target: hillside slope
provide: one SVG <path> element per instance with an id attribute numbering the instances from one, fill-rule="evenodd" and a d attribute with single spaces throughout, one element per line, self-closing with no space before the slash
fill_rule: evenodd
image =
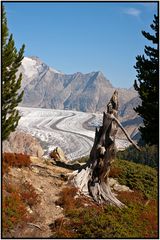
<path id="1" fill-rule="evenodd" d="M 110 178 L 110 182 L 112 189 L 127 206 L 123 211 L 111 206 L 99 206 L 89 199 L 75 194 L 77 190 L 67 183 L 67 179 L 72 171 L 66 165 L 59 167 L 53 162 L 33 157 L 31 157 L 29 165 L 24 165 L 24 157 L 21 161 L 21 165 L 15 165 L 18 163 L 12 161 L 12 166 L 8 172 L 3 166 L 3 237 L 10 238 L 102 238 L 138 238 L 153 238 L 157 237 L 157 233 L 158 223 L 156 202 L 157 196 L 157 175 L 156 170 L 138 164 L 130 163 L 126 161 L 116 161 L 111 168 Z M 118 181 L 129 186 L 120 185 Z M 2 164 L 7 163 L 5 159 Z"/>

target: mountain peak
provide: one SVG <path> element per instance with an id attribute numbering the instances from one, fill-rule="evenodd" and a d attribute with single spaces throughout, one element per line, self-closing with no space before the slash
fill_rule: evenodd
<path id="1" fill-rule="evenodd" d="M 85 74 L 79 72 L 72 74 L 65 74 L 60 72 L 53 68 L 48 66 L 36 56 L 30 57 L 24 57 L 20 71 L 23 74 L 22 89 L 24 89 L 24 94 L 23 101 L 20 106 L 35 107 L 51 108 L 64 109 L 72 109 L 80 111 L 88 111 L 92 112 L 99 111 L 103 111 L 105 102 L 109 101 L 110 98 L 115 89 L 110 82 L 104 75 L 101 71 L 95 71 Z M 122 105 L 136 96 L 136 93 L 131 91 L 125 90 L 119 90 L 120 94 L 120 104 Z"/>
<path id="2" fill-rule="evenodd" d="M 39 64 L 42 64 L 44 62 L 37 56 L 28 56 L 27 58 L 31 59 L 35 61 Z"/>
<path id="3" fill-rule="evenodd" d="M 39 57 L 35 56 L 30 56 L 28 57 L 24 57 L 23 62 L 22 60 L 22 65 L 26 65 L 24 66 L 29 65 L 31 66 L 32 64 L 32 67 L 37 67 L 34 65 L 40 65 L 47 66 Z M 49 67 L 49 70 L 52 72 L 60 74 L 65 74 L 62 72 L 57 70 L 53 67 Z"/>
<path id="4" fill-rule="evenodd" d="M 111 83 L 104 75 L 101 71 L 97 71 L 97 73 L 96 71 L 94 76 L 98 79 L 102 79 L 106 81 L 107 85 L 107 86 L 112 88 L 113 87 Z"/>
<path id="5" fill-rule="evenodd" d="M 28 56 L 28 58 L 31 58 L 33 60 L 39 60 L 41 59 L 37 56 Z"/>
<path id="6" fill-rule="evenodd" d="M 100 71 L 95 72 L 97 73 L 97 77 L 99 74 L 99 76 L 103 75 L 104 77 L 104 74 Z"/>

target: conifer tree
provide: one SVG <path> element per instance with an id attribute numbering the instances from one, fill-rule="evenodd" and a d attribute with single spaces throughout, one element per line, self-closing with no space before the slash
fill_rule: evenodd
<path id="1" fill-rule="evenodd" d="M 150 26 L 154 32 L 154 36 L 147 32 L 142 31 L 143 36 L 150 41 L 151 46 L 145 46 L 144 52 L 145 54 L 136 56 L 137 61 L 135 66 L 134 66 L 137 72 L 137 81 L 135 80 L 134 86 L 135 90 L 137 90 L 142 101 L 142 104 L 138 106 L 135 110 L 143 119 L 144 126 L 139 129 L 141 133 L 143 142 L 152 145 L 158 145 L 159 133 L 159 70 L 158 72 L 159 66 L 158 46 L 159 40 L 159 27 L 158 16 L 154 15 L 154 19 L 152 24 Z"/>
<path id="2" fill-rule="evenodd" d="M 19 90 L 21 86 L 22 77 L 21 73 L 17 78 L 16 74 L 23 58 L 23 55 L 25 46 L 23 45 L 21 49 L 17 52 L 12 34 L 9 35 L 9 33 L 7 25 L 7 20 L 5 10 L 3 5 L 2 7 L 2 141 L 8 138 L 9 134 L 16 129 L 20 116 L 18 110 L 15 108 L 19 105 L 17 104 L 22 101 L 23 94 L 23 90 L 20 94 Z"/>

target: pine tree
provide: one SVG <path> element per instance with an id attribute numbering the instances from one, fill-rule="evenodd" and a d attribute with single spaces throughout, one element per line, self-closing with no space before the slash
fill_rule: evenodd
<path id="1" fill-rule="evenodd" d="M 18 92 L 21 86 L 22 77 L 21 73 L 17 78 L 16 74 L 23 58 L 23 55 L 25 46 L 23 45 L 21 49 L 17 53 L 12 33 L 9 37 L 9 33 L 7 25 L 7 20 L 5 10 L 3 5 L 2 7 L 2 141 L 8 138 L 9 134 L 16 129 L 20 116 L 18 110 L 15 108 L 19 105 L 17 104 L 22 101 L 23 94 L 23 90 L 21 93 Z"/>
<path id="2" fill-rule="evenodd" d="M 137 61 L 135 66 L 134 66 L 138 74 L 136 76 L 139 83 L 135 80 L 134 86 L 135 90 L 137 90 L 142 101 L 142 105 L 138 106 L 135 110 L 143 119 L 144 126 L 139 128 L 141 133 L 143 142 L 152 145 L 158 145 L 159 133 L 159 70 L 158 72 L 159 66 L 158 46 L 159 38 L 159 27 L 158 16 L 154 15 L 153 25 L 152 23 L 150 26 L 154 32 L 154 36 L 147 32 L 142 31 L 143 36 L 153 43 L 151 46 L 145 46 L 144 52 L 145 56 L 138 55 L 136 58 Z"/>

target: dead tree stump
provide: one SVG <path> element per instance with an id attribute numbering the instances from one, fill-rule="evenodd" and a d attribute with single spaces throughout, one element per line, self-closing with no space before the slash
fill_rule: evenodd
<path id="1" fill-rule="evenodd" d="M 73 180 L 74 184 L 79 190 L 82 194 L 89 195 L 98 203 L 108 203 L 120 207 L 120 208 L 125 205 L 119 201 L 111 191 L 109 184 L 109 174 L 111 165 L 114 160 L 116 152 L 115 139 L 116 134 L 119 126 L 124 132 L 128 139 L 135 145 L 130 138 L 120 123 L 117 118 L 118 114 L 118 93 L 116 90 L 107 105 L 107 111 L 103 113 L 103 124 L 98 130 L 96 127 L 95 138 L 94 143 L 90 153 L 90 157 L 87 163 L 83 169 L 75 176 Z"/>

